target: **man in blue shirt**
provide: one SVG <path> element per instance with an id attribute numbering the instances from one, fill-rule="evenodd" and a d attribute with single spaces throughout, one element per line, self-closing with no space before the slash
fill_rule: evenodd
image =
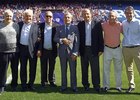
<path id="1" fill-rule="evenodd" d="M 135 61 L 137 68 L 140 74 L 140 33 L 139 35 L 140 31 L 140 20 L 136 19 L 134 16 L 134 8 L 131 6 L 127 6 L 125 10 L 126 20 L 124 20 L 122 24 L 123 26 L 123 34 L 124 36 L 122 46 L 123 44 L 123 51 L 124 61 L 126 66 L 126 70 L 129 83 L 129 87 L 127 91 L 125 92 L 129 93 L 135 89 L 134 77 L 133 64 L 133 60 Z"/>
<path id="2" fill-rule="evenodd" d="M 45 16 L 46 19 L 44 23 L 39 24 L 39 28 L 41 37 L 41 41 L 39 47 L 38 54 L 41 58 L 41 84 L 42 88 L 46 87 L 49 81 L 51 87 L 56 87 L 54 74 L 55 66 L 56 59 L 57 55 L 57 42 L 56 44 L 53 40 L 56 30 L 56 26 L 58 26 L 54 23 L 53 22 L 53 13 L 50 11 L 46 11 Z"/>

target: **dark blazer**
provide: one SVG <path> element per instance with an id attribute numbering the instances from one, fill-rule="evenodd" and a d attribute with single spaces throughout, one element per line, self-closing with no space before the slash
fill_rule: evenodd
<path id="1" fill-rule="evenodd" d="M 72 35 L 75 34 L 73 44 L 72 42 L 73 46 L 71 50 L 70 49 L 70 54 L 76 53 L 74 54 L 78 55 L 79 49 L 79 32 L 77 26 L 73 25 L 70 25 L 69 34 L 66 33 L 66 31 L 65 27 L 66 29 L 65 25 L 60 25 L 62 26 L 57 27 L 56 36 L 55 34 L 54 40 L 57 44 L 58 42 L 59 44 L 58 52 L 59 51 L 58 53 L 60 57 L 66 56 L 65 55 L 65 50 L 66 50 L 68 46 L 62 43 L 60 43 L 60 40 L 62 38 L 68 38 L 67 34 L 68 35 Z"/>
<path id="2" fill-rule="evenodd" d="M 39 26 L 39 32 L 41 40 L 39 46 L 39 50 L 43 50 L 44 40 L 44 33 L 45 23 L 40 23 Z M 56 27 L 55 26 L 57 25 L 53 24 L 52 27 L 53 25 L 52 30 L 52 52 L 54 56 L 57 56 L 57 43 L 53 41 L 53 39 L 55 35 L 56 31 Z"/>
<path id="3" fill-rule="evenodd" d="M 92 21 L 91 24 L 91 39 L 92 43 L 91 41 L 92 52 L 94 56 L 97 56 L 99 52 L 103 52 L 104 45 L 103 36 L 101 24 L 100 22 Z M 81 56 L 83 56 L 85 51 L 84 52 L 85 48 L 84 50 L 85 46 L 85 40 L 86 36 L 85 29 L 85 23 L 86 22 L 82 21 L 78 23 L 78 27 L 80 36 L 80 44 L 79 51 Z"/>

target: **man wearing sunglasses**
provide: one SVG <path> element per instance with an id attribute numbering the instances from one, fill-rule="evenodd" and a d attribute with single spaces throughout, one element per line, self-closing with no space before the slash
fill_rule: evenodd
<path id="1" fill-rule="evenodd" d="M 56 24 L 52 22 L 53 18 L 53 13 L 50 11 L 46 11 L 45 16 L 45 22 L 40 24 L 39 26 L 40 38 L 41 39 L 38 52 L 38 56 L 42 57 L 41 58 L 41 86 L 44 88 L 47 84 L 49 80 L 49 82 L 51 87 L 56 87 L 54 74 L 55 64 L 55 60 L 57 56 L 57 46 L 55 42 L 53 42 L 53 38 L 55 34 L 56 28 L 55 29 Z"/>

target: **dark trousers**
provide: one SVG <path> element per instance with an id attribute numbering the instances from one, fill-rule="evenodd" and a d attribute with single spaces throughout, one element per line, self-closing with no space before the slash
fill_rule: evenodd
<path id="1" fill-rule="evenodd" d="M 28 49 L 28 46 L 26 46 L 20 45 L 20 59 L 21 65 L 20 72 L 20 76 L 22 88 L 26 88 L 27 84 L 27 63 L 29 59 L 29 79 L 28 86 L 33 86 L 35 80 L 36 72 L 37 58 L 36 54 L 32 57 L 34 58 L 31 57 Z"/>
<path id="2" fill-rule="evenodd" d="M 94 56 L 92 53 L 91 47 L 85 47 L 85 52 L 83 56 L 81 56 L 81 62 L 82 76 L 82 83 L 84 87 L 89 87 L 88 74 L 88 68 L 90 63 L 91 73 L 92 79 L 92 83 L 94 87 L 100 87 L 100 75 L 99 70 L 100 72 L 99 67 L 99 56 Z"/>
<path id="3" fill-rule="evenodd" d="M 46 81 L 47 83 L 48 81 L 51 82 L 55 82 L 55 77 L 54 73 L 56 56 L 53 55 L 52 50 L 48 50 L 44 49 L 43 50 L 41 58 L 41 84 L 44 85 Z"/>
<path id="4" fill-rule="evenodd" d="M 67 88 L 67 68 L 69 63 L 70 74 L 70 76 L 71 88 L 73 89 L 77 88 L 77 82 L 76 69 L 77 61 L 73 61 L 70 55 L 66 52 L 66 55 L 60 57 L 61 71 L 61 88 L 63 89 Z"/>
<path id="5" fill-rule="evenodd" d="M 9 64 L 9 62 L 11 62 L 11 66 L 12 76 L 12 80 L 11 85 L 12 87 L 16 87 L 18 83 L 17 84 L 18 74 L 18 65 L 19 57 L 18 53 L 14 53 L 16 52 L 12 53 L 0 53 L 0 87 L 4 87 L 6 82 L 7 69 Z"/>

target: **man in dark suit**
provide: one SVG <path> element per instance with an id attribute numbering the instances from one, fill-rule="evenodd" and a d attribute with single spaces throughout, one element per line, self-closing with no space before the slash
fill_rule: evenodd
<path id="1" fill-rule="evenodd" d="M 39 56 L 41 57 L 41 83 L 42 87 L 46 87 L 45 86 L 48 82 L 49 80 L 50 86 L 55 87 L 56 87 L 54 73 L 55 66 L 55 62 L 57 55 L 57 45 L 53 40 L 56 30 L 55 26 L 57 25 L 52 22 L 53 18 L 53 15 L 51 11 L 46 11 L 45 17 L 46 19 L 44 23 L 39 24 L 39 28 L 41 37 L 41 41 L 39 46 L 38 55 Z"/>
<path id="2" fill-rule="evenodd" d="M 19 41 L 20 57 L 20 64 L 21 62 L 20 74 L 22 89 L 24 91 L 28 90 L 26 89 L 28 88 L 30 90 L 35 90 L 35 88 L 33 87 L 35 79 L 36 73 L 37 56 L 36 55 L 37 50 L 36 45 L 38 37 L 38 25 L 33 23 L 32 21 L 33 15 L 33 11 L 29 9 L 28 9 L 24 11 L 23 18 L 24 21 L 22 22 L 17 23 L 19 24 L 20 34 L 19 33 L 20 37 Z M 29 59 L 29 78 L 28 87 L 27 86 L 27 63 Z"/>
<path id="3" fill-rule="evenodd" d="M 90 63 L 92 78 L 92 83 L 95 90 L 95 91 L 100 92 L 100 84 L 99 61 L 99 56 L 102 54 L 104 46 L 103 43 L 103 38 L 101 25 L 100 23 L 93 20 L 92 19 L 92 15 L 89 9 L 85 9 L 82 11 L 82 15 L 84 19 L 85 20 L 78 23 L 78 27 L 80 36 L 80 45 L 79 49 L 81 58 L 81 62 L 82 76 L 82 83 L 84 87 L 85 91 L 88 91 L 90 85 L 88 79 L 88 69 L 89 63 Z"/>
<path id="4" fill-rule="evenodd" d="M 77 92 L 77 87 L 76 70 L 76 59 L 78 55 L 79 45 L 79 34 L 77 26 L 75 26 L 71 24 L 72 20 L 72 15 L 68 12 L 64 14 L 64 22 L 65 24 L 57 28 L 57 29 L 54 39 L 55 42 L 59 43 L 58 53 L 59 53 L 61 68 L 61 76 L 62 78 L 61 87 L 60 91 L 62 92 L 66 90 L 67 88 L 67 63 L 69 62 L 70 71 L 71 83 L 71 87 L 73 92 Z"/>

